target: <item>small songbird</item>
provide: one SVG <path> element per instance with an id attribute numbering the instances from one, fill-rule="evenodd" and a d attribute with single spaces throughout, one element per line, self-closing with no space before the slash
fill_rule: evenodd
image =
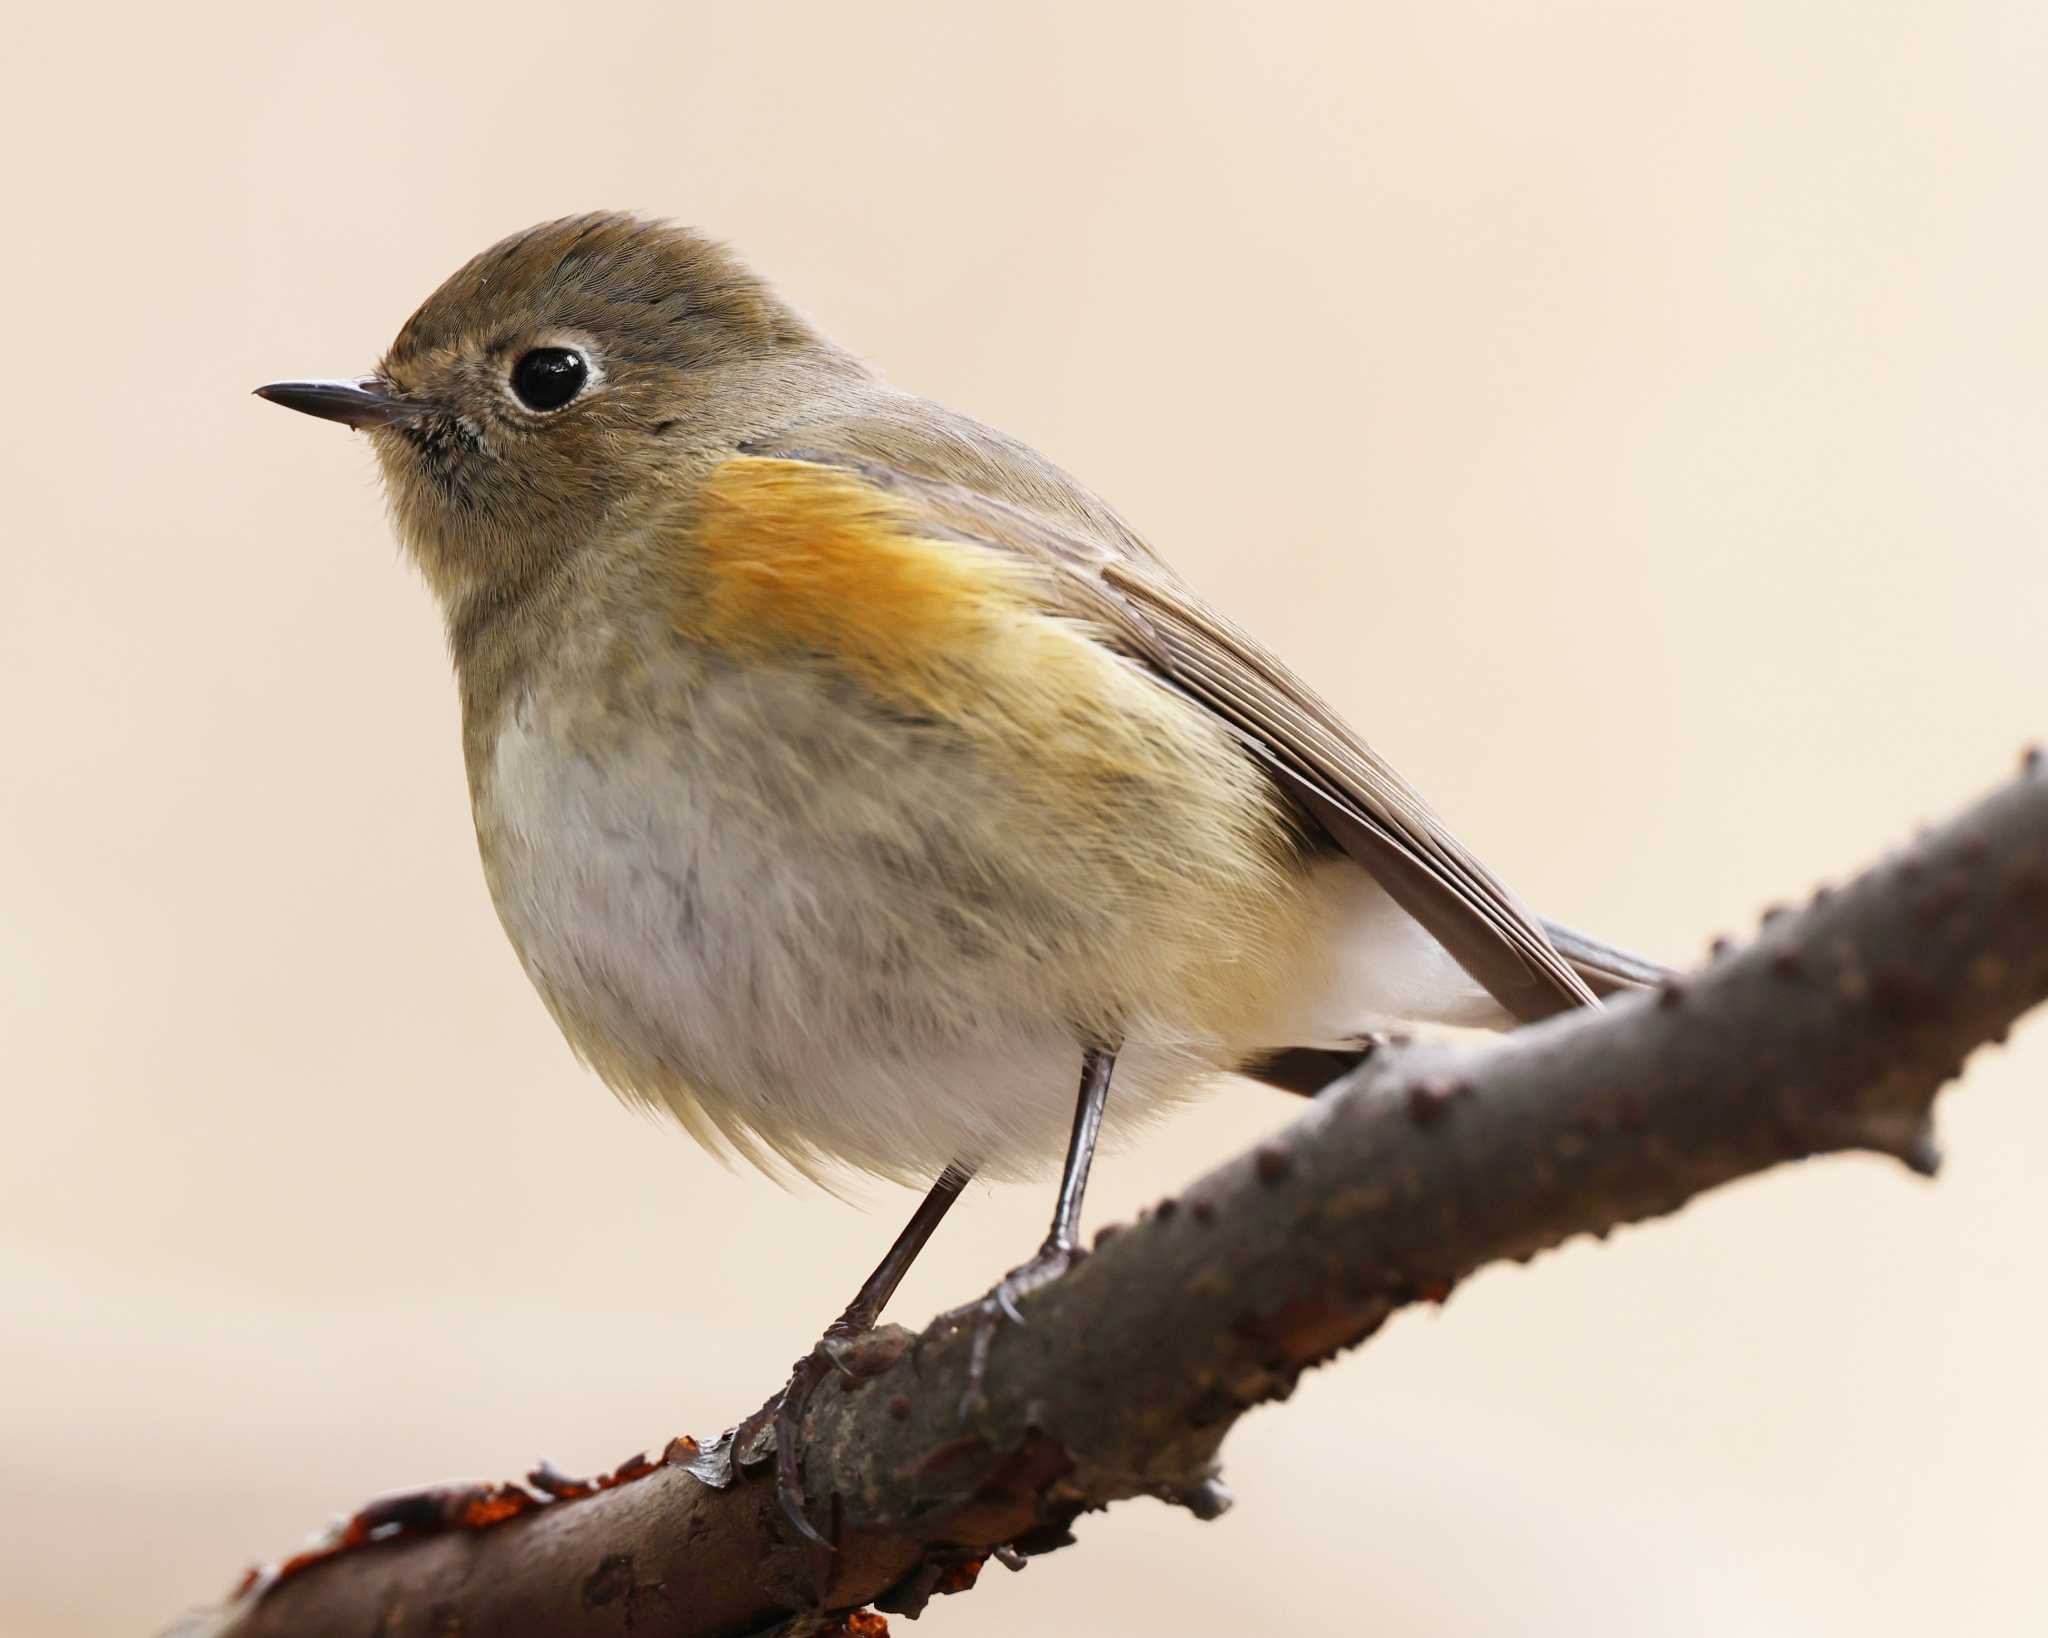
<path id="1" fill-rule="evenodd" d="M 444 609 L 461 695 L 468 782 L 488 890 L 525 970 L 577 1053 L 625 1098 L 667 1110 L 705 1144 L 814 1176 L 845 1167 L 931 1187 L 909 1226 L 779 1399 L 777 1480 L 794 1523 L 807 1532 L 795 1448 L 805 1400 L 853 1334 L 867 1328 L 968 1178 L 1019 1176 L 1066 1154 L 1051 1234 L 978 1308 L 977 1372 L 1002 1314 L 1071 1261 L 1094 1143 L 1227 1070 L 1313 1092 L 1386 1029 L 1417 1021 L 1504 1028 L 1655 980 L 1662 969 L 1532 916 L 1453 836 L 1414 790 L 1271 653 L 1202 603 L 1112 508 L 1022 443 L 896 388 L 822 336 L 727 250 L 692 231 L 620 214 L 590 214 L 517 233 L 468 262 L 411 317 L 372 376 L 263 386 L 265 399 L 369 432 L 401 537 Z"/>

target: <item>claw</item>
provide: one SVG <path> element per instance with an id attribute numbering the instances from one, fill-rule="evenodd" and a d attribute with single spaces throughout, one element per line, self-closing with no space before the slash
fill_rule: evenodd
<path id="1" fill-rule="evenodd" d="M 1004 1320 L 1022 1327 L 1026 1322 L 1017 1300 L 1064 1274 L 1077 1258 L 1073 1248 L 1049 1241 L 1031 1260 L 1010 1271 L 983 1298 L 946 1313 L 944 1320 L 971 1328 L 967 1388 L 958 1411 L 962 1420 L 970 1419 L 986 1405 L 984 1386 L 994 1339 Z"/>
<path id="2" fill-rule="evenodd" d="M 802 1479 L 800 1438 L 802 1418 L 810 1397 L 829 1366 L 829 1355 L 821 1361 L 822 1347 L 797 1364 L 790 1383 L 775 1406 L 775 1490 L 780 1509 L 798 1535 L 828 1553 L 836 1551 L 832 1543 L 811 1523 Z"/>
<path id="3" fill-rule="evenodd" d="M 993 1299 L 986 1299 L 980 1307 L 986 1311 L 978 1315 L 970 1346 L 968 1385 L 960 1403 L 958 1414 L 962 1421 L 970 1420 L 986 1406 L 987 1401 L 984 1389 L 988 1362 L 999 1316 Z"/>
<path id="4" fill-rule="evenodd" d="M 865 1335 L 855 1336 L 839 1335 L 829 1330 L 816 1345 L 812 1358 L 822 1353 L 836 1372 L 843 1376 L 854 1377 L 859 1374 L 857 1367 L 860 1348 L 866 1339 Z"/>
<path id="5" fill-rule="evenodd" d="M 802 1484 L 800 1435 L 803 1417 L 817 1385 L 838 1365 L 829 1349 L 829 1336 L 794 1365 L 788 1384 L 736 1429 L 732 1447 L 736 1458 L 752 1444 L 765 1422 L 772 1422 L 773 1433 L 775 1494 L 780 1509 L 793 1530 L 802 1538 L 829 1553 L 836 1550 L 808 1517 L 808 1499 Z"/>
<path id="6" fill-rule="evenodd" d="M 884 1346 L 872 1328 L 852 1329 L 843 1321 L 828 1330 L 808 1354 L 795 1363 L 787 1386 L 744 1423 L 734 1438 L 734 1451 L 744 1451 L 764 1424 L 772 1418 L 775 1486 L 778 1505 L 793 1529 L 804 1539 L 829 1553 L 837 1549 L 809 1518 L 809 1501 L 802 1483 L 801 1440 L 804 1416 L 817 1389 L 832 1374 L 858 1382 L 886 1370 L 902 1352 L 900 1343 Z"/>

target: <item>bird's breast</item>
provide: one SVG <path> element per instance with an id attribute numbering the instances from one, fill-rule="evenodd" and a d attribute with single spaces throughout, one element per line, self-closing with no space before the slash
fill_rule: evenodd
<path id="1" fill-rule="evenodd" d="M 494 902 L 526 969 L 579 1053 L 626 1095 L 668 1107 L 705 1138 L 917 1176 L 958 1158 L 999 1170 L 1059 1149 L 1083 1044 L 1119 1043 L 1131 1061 L 1119 1095 L 1134 1106 L 1244 1054 L 1293 985 L 1311 921 L 1298 840 L 1276 795 L 1216 723 L 1064 619 L 1032 607 L 984 553 L 913 539 L 869 576 L 884 593 L 835 568 L 829 530 L 790 528 L 778 555 L 712 534 L 676 567 L 676 605 L 647 611 L 519 692 L 472 754 L 478 832 Z"/>

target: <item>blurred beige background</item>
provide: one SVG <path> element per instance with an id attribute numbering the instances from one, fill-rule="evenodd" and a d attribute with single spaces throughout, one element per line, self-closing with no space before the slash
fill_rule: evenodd
<path id="1" fill-rule="evenodd" d="M 363 444 L 249 398 L 259 381 L 366 368 L 417 300 L 474 249 L 540 217 L 621 204 L 703 223 L 744 247 L 835 334 L 919 388 L 1034 440 L 1112 496 L 1205 586 L 1322 684 L 1534 903 L 1675 959 L 1976 796 L 2048 725 L 2046 19 L 2033 4 L 1276 4 L 425 8 L 43 9 L 18 22 L 9 100 L 0 680 L 10 771 L 0 790 L 0 1633 L 142 1635 L 376 1490 L 438 1478 L 595 1467 L 756 1404 L 893 1233 L 909 1197 L 874 1189 L 867 1213 L 722 1170 L 681 1136 L 627 1114 L 571 1062 L 502 943 L 474 861 L 445 658 L 426 594 L 395 560 Z M 1086 1523 L 1081 1546 L 929 1615 L 946 1632 L 1153 1635 L 1354 1628 L 1384 1634 L 2007 1634 L 2045 1629 L 2048 1035 L 2037 1021 L 1943 1102 L 1947 1171 L 1930 1187 L 1879 1161 L 1832 1161 L 1734 1188 L 1668 1221 L 1481 1278 L 1247 1423 L 1226 1451 L 1239 1509 L 1210 1527 L 1144 1504 Z M 1235 1086 L 1099 1175 L 1096 1222 L 1158 1196 L 1291 1113 L 1284 1100 Z M 980 1289 L 1040 1232 L 1043 1191 L 978 1191 L 948 1225 L 899 1305 L 908 1320 Z"/>

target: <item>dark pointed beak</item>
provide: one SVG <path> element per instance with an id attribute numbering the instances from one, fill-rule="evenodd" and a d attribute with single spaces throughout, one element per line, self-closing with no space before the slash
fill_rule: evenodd
<path id="1" fill-rule="evenodd" d="M 389 383 L 373 376 L 354 380 L 313 380 L 272 383 L 255 389 L 256 396 L 285 407 L 360 429 L 390 424 L 412 418 L 417 406 L 398 396 Z"/>

